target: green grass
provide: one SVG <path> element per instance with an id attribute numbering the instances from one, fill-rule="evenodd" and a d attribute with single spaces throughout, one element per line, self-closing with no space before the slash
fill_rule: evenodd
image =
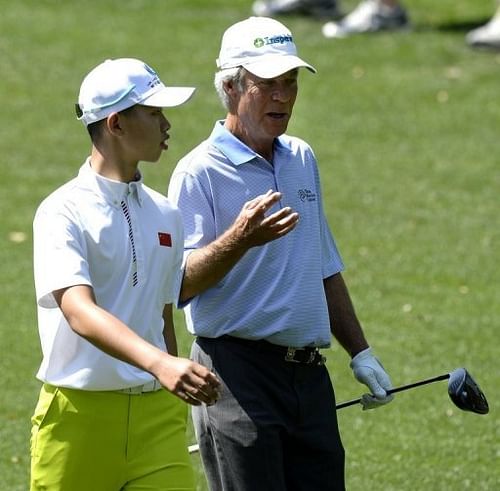
<path id="1" fill-rule="evenodd" d="M 312 143 L 320 163 L 327 212 L 347 267 L 345 276 L 365 331 L 397 385 L 446 372 L 463 365 L 468 368 L 487 394 L 492 411 L 485 417 L 459 411 L 448 399 L 445 381 L 400 394 L 389 407 L 363 414 L 357 407 L 339 411 L 339 422 L 347 453 L 348 490 L 441 491 L 500 489 L 499 346 L 500 309 L 499 276 L 500 105 L 498 95 L 499 54 L 470 51 L 463 41 L 466 31 L 489 18 L 495 4 L 471 0 L 407 1 L 414 28 L 408 33 L 391 33 L 336 41 L 322 39 L 317 21 L 296 17 L 284 20 L 294 33 L 302 56 L 318 68 L 318 74 L 301 73 L 301 89 L 289 131 Z M 248 14 L 251 1 L 195 0 L 61 1 L 0 0 L 0 104 L 2 175 L 0 249 L 2 288 L 0 295 L 0 364 L 3 392 L 0 402 L 0 490 L 13 491 L 27 490 L 29 459 L 29 420 L 40 386 L 34 377 L 40 358 L 32 277 L 31 221 L 37 205 L 51 190 L 74 175 L 89 150 L 87 135 L 71 111 L 83 76 L 97 63 L 108 57 L 131 56 L 146 59 L 168 84 L 193 84 L 199 89 L 190 105 L 167 112 L 172 125 L 170 150 L 157 165 L 143 166 L 146 182 L 164 193 L 175 162 L 210 132 L 214 119 L 224 116 L 211 84 L 222 30 Z M 356 397 L 363 391 L 349 372 L 347 355 L 334 344 L 327 357 L 339 401 Z M 190 343 L 180 312 L 176 314 L 180 347 L 185 355 Z M 13 232 L 24 234 L 26 240 L 18 242 Z M 345 11 L 357 2 L 344 0 Z M 200 489 L 205 489 L 200 469 Z"/>

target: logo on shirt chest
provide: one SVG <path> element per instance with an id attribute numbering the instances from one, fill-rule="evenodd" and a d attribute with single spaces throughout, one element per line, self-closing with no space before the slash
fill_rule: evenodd
<path id="1" fill-rule="evenodd" d="M 298 191 L 298 195 L 299 199 L 303 202 L 311 202 L 316 201 L 316 194 L 311 191 L 308 189 L 299 189 Z"/>
<path id="2" fill-rule="evenodd" d="M 163 232 L 158 232 L 158 238 L 160 247 L 161 246 L 168 247 L 172 247 L 172 241 L 171 236 L 169 233 Z"/>

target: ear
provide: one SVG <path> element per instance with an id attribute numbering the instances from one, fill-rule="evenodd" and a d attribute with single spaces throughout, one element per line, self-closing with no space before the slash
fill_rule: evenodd
<path id="1" fill-rule="evenodd" d="M 241 92 L 236 82 L 234 80 L 225 82 L 223 87 L 228 99 L 228 108 L 227 108 L 230 113 L 235 113 L 237 109 L 241 95 Z"/>
<path id="2" fill-rule="evenodd" d="M 230 98 L 234 98 L 235 94 L 239 93 L 238 92 L 238 87 L 237 89 L 236 84 L 233 80 L 229 80 L 229 81 L 224 82 L 223 88 Z"/>
<path id="3" fill-rule="evenodd" d="M 121 126 L 121 122 L 119 113 L 115 112 L 112 112 L 106 119 L 106 127 L 109 132 L 114 135 L 119 135 L 123 134 L 123 130 Z"/>

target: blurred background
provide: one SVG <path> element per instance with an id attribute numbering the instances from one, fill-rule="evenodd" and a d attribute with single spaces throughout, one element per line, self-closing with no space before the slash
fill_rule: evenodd
<path id="1" fill-rule="evenodd" d="M 499 490 L 500 486 L 499 348 L 500 306 L 499 296 L 500 222 L 500 51 L 472 49 L 465 41 L 466 33 L 490 20 L 496 6 L 492 0 L 406 0 L 404 4 L 410 17 L 411 29 L 330 39 L 322 35 L 323 20 L 301 15 L 277 17 L 291 29 L 301 56 L 318 69 L 317 75 L 301 72 L 299 94 L 288 132 L 309 141 L 318 156 L 327 214 L 346 266 L 345 277 L 368 338 L 397 386 L 466 366 L 489 398 L 490 414 L 485 416 L 462 412 L 449 401 L 445 381 L 399 394 L 393 404 L 370 413 L 355 407 L 339 410 L 339 422 L 347 454 L 347 482 L 349 490 L 411 491 Z M 251 15 L 251 0 L 102 0 L 98 1 L 0 0 L 0 147 L 2 183 L 0 197 L 0 257 L 2 284 L 0 292 L 0 370 L 3 392 L 0 398 L 0 490 L 21 491 L 28 489 L 30 419 L 41 384 L 34 377 L 41 359 L 37 328 L 32 269 L 32 219 L 39 202 L 55 188 L 75 175 L 91 148 L 86 130 L 75 118 L 74 108 L 81 80 L 90 69 L 108 57 L 137 57 L 151 64 L 166 84 L 197 86 L 196 96 L 186 107 L 165 111 L 172 125 L 168 151 L 157 164 L 141 165 L 147 184 L 165 194 L 170 174 L 179 158 L 209 135 L 215 120 L 225 117 L 212 85 L 221 34 L 229 25 Z M 326 353 L 339 402 L 359 396 L 363 389 L 352 377 L 347 354 L 334 344 Z M 181 354 L 187 355 L 191 341 L 181 312 L 175 312 Z M 206 489 L 198 456 L 193 456 L 201 491 Z M 343 11 L 355 9 L 357 1 L 342 0 Z M 195 440 L 189 427 L 188 442 Z"/>

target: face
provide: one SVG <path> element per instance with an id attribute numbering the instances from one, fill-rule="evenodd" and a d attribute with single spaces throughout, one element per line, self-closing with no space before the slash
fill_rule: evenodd
<path id="1" fill-rule="evenodd" d="M 271 142 L 286 131 L 297 95 L 298 85 L 298 68 L 275 78 L 269 79 L 264 79 L 245 71 L 243 82 L 243 91 L 234 95 L 236 108 L 235 115 L 236 125 L 242 133 L 251 140 L 263 142 Z"/>
<path id="2" fill-rule="evenodd" d="M 159 159 L 161 152 L 168 149 L 167 141 L 169 137 L 168 132 L 171 126 L 163 113 L 162 108 L 137 105 L 130 110 L 120 115 L 120 122 L 125 136 L 124 140 L 127 156 L 131 161 L 138 161 L 155 162 Z"/>

